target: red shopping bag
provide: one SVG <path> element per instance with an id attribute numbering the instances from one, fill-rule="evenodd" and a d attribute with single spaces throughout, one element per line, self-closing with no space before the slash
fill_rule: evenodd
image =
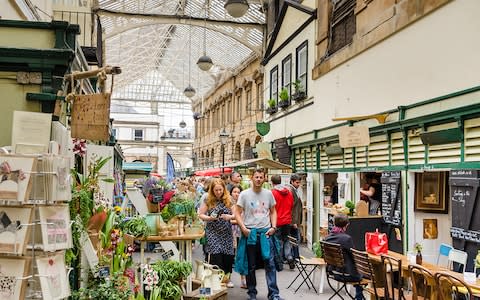
<path id="1" fill-rule="evenodd" d="M 388 238 L 386 234 L 385 233 L 381 233 L 376 230 L 376 232 L 366 232 L 365 235 L 365 247 L 366 251 L 372 254 L 378 255 L 383 254 L 387 254 L 388 250 Z"/>

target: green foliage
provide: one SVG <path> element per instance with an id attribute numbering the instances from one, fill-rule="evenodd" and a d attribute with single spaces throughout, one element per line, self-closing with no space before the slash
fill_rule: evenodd
<path id="1" fill-rule="evenodd" d="M 193 199 L 183 198 L 174 198 L 172 202 L 171 202 L 162 209 L 161 213 L 162 219 L 166 222 L 172 218 L 176 216 L 188 216 L 192 218 L 196 217 L 195 203 Z"/>
<path id="2" fill-rule="evenodd" d="M 314 253 L 315 257 L 319 258 L 324 256 L 323 255 L 322 249 L 320 243 L 321 242 L 314 242 L 312 246 L 312 249 Z"/>
<path id="3" fill-rule="evenodd" d="M 295 93 L 299 92 L 303 92 L 303 86 L 300 80 L 295 80 L 297 81 L 293 82 Z"/>
<path id="4" fill-rule="evenodd" d="M 269 108 L 273 108 L 276 107 L 276 100 L 272 98 L 273 99 L 269 99 L 267 103 Z"/>
<path id="5" fill-rule="evenodd" d="M 415 243 L 414 246 L 414 248 L 417 253 L 420 253 L 421 252 L 423 248 L 421 244 L 419 243 Z"/>
<path id="6" fill-rule="evenodd" d="M 77 300 L 86 299 L 109 300 L 124 300 L 128 299 L 133 296 L 133 292 L 130 289 L 128 285 L 128 279 L 120 274 L 115 274 L 108 279 L 102 278 L 89 280 L 89 285 L 85 288 L 81 288 L 79 291 L 72 294 L 72 299 L 79 299 Z"/>
<path id="7" fill-rule="evenodd" d="M 350 215 L 350 216 L 354 214 L 355 207 L 355 203 L 353 201 L 349 200 L 348 199 L 345 203 L 345 207 L 349 209 L 349 211 L 348 215 Z"/>
<path id="8" fill-rule="evenodd" d="M 280 102 L 284 102 L 288 101 L 289 97 L 289 94 L 288 89 L 284 87 L 281 91 L 279 95 L 280 101 Z"/>
<path id="9" fill-rule="evenodd" d="M 177 300 L 181 299 L 183 293 L 179 283 L 187 277 L 192 271 L 192 267 L 191 263 L 187 262 L 169 261 L 159 261 L 151 265 L 152 269 L 159 275 L 158 285 L 154 287 L 152 291 L 150 296 L 150 300 Z"/>
<path id="10" fill-rule="evenodd" d="M 125 233 L 129 234 L 135 237 L 144 236 L 148 236 L 149 234 L 149 229 L 144 216 L 136 216 L 120 224 L 121 227 L 124 232 Z"/>

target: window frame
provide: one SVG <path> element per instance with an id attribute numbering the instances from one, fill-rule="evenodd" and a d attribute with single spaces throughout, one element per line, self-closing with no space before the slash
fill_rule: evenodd
<path id="1" fill-rule="evenodd" d="M 291 97 L 292 93 L 291 94 L 292 80 L 292 54 L 288 54 L 282 61 L 282 84 L 281 82 L 282 89 L 286 87 L 287 87 L 288 91 L 289 97 Z M 289 80 L 287 84 L 285 82 L 285 75 L 284 77 L 285 71 L 285 66 L 288 61 L 290 63 L 289 68 Z"/>
<path id="2" fill-rule="evenodd" d="M 136 141 L 144 141 L 145 129 L 140 129 L 134 128 L 133 131 L 133 140 Z M 136 135 L 137 131 L 141 132 L 142 134 L 140 138 L 138 140 Z"/>
<path id="3" fill-rule="evenodd" d="M 303 74 L 299 74 L 300 63 L 300 59 L 299 54 L 304 48 L 306 57 L 305 62 L 305 70 L 304 74 L 305 76 L 305 81 L 303 85 L 304 89 L 305 95 L 308 95 L 308 40 L 306 40 L 300 44 L 296 49 L 295 70 L 295 81 L 300 80 L 300 76 L 303 76 Z"/>
<path id="4" fill-rule="evenodd" d="M 270 95 L 269 99 L 274 99 L 277 104 L 278 100 L 278 96 L 279 94 L 278 85 L 278 65 L 275 66 L 275 67 L 271 69 L 270 74 Z M 275 89 L 276 93 L 274 93 L 273 89 L 274 87 L 273 83 L 274 73 L 275 75 L 275 82 L 276 84 Z M 275 95 L 275 98 L 274 96 Z"/>

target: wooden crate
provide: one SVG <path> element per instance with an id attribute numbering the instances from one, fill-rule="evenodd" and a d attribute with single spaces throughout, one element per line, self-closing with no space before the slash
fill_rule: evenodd
<path id="1" fill-rule="evenodd" d="M 227 288 L 223 288 L 222 290 L 217 291 L 213 294 L 209 296 L 200 295 L 200 290 L 198 289 L 195 290 L 190 293 L 185 294 L 183 297 L 184 300 L 190 300 L 201 299 L 202 297 L 206 297 L 203 299 L 214 300 L 227 300 L 228 298 Z"/>

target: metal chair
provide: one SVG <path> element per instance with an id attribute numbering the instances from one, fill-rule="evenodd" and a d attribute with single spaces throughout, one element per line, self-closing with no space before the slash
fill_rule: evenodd
<path id="1" fill-rule="evenodd" d="M 451 249 L 452 251 L 453 247 L 447 244 L 443 243 L 442 243 L 439 248 L 439 252 L 437 257 L 436 264 L 439 265 L 440 260 L 441 256 L 443 256 L 447 258 L 447 265 L 448 263 L 448 257 Z"/>
<path id="2" fill-rule="evenodd" d="M 435 279 L 433 274 L 427 269 L 419 265 L 414 264 L 408 266 L 409 271 L 409 275 L 412 285 L 412 299 L 415 300 L 419 299 L 428 300 L 437 300 L 436 293 L 437 295 L 437 289 Z"/>
<path id="3" fill-rule="evenodd" d="M 451 270 L 462 273 L 464 270 L 467 262 L 468 256 L 469 255 L 465 252 L 460 250 L 455 249 L 451 249 L 448 256 L 448 268 Z M 455 266 L 454 263 L 460 264 L 462 268 L 456 268 L 455 270 Z"/>
<path id="4" fill-rule="evenodd" d="M 458 299 L 457 297 L 463 297 L 468 300 L 474 300 L 474 295 L 471 289 L 463 280 L 452 275 L 446 272 L 438 271 L 434 276 L 437 286 L 439 290 L 439 300 L 445 300 Z"/>
<path id="5" fill-rule="evenodd" d="M 405 300 L 406 296 L 404 295 L 403 286 L 402 265 L 402 260 L 386 255 L 381 255 L 382 264 L 384 267 L 384 277 L 385 281 L 384 294 L 384 299 L 399 300 Z M 394 276 L 397 272 L 398 276 Z"/>
<path id="6" fill-rule="evenodd" d="M 375 297 L 374 299 L 378 300 L 384 297 L 384 292 L 382 288 L 377 288 L 377 282 L 375 278 L 374 271 L 367 252 L 357 250 L 352 248 L 350 250 L 352 254 L 355 265 L 358 273 L 361 274 L 363 279 L 369 280 L 370 286 L 365 289 L 370 295 Z"/>
<path id="7" fill-rule="evenodd" d="M 321 241 L 320 243 L 322 248 L 323 256 L 324 260 L 327 265 L 327 282 L 330 287 L 335 293 L 329 298 L 329 300 L 333 298 L 337 295 L 342 299 L 344 299 L 340 293 L 344 289 L 346 293 L 351 299 L 354 299 L 354 296 L 350 294 L 347 288 L 347 284 L 365 284 L 367 282 L 346 280 L 343 278 L 347 278 L 351 275 L 345 272 L 345 264 L 342 246 L 338 244 Z M 336 288 L 332 285 L 331 280 L 341 283 L 341 286 Z"/>

